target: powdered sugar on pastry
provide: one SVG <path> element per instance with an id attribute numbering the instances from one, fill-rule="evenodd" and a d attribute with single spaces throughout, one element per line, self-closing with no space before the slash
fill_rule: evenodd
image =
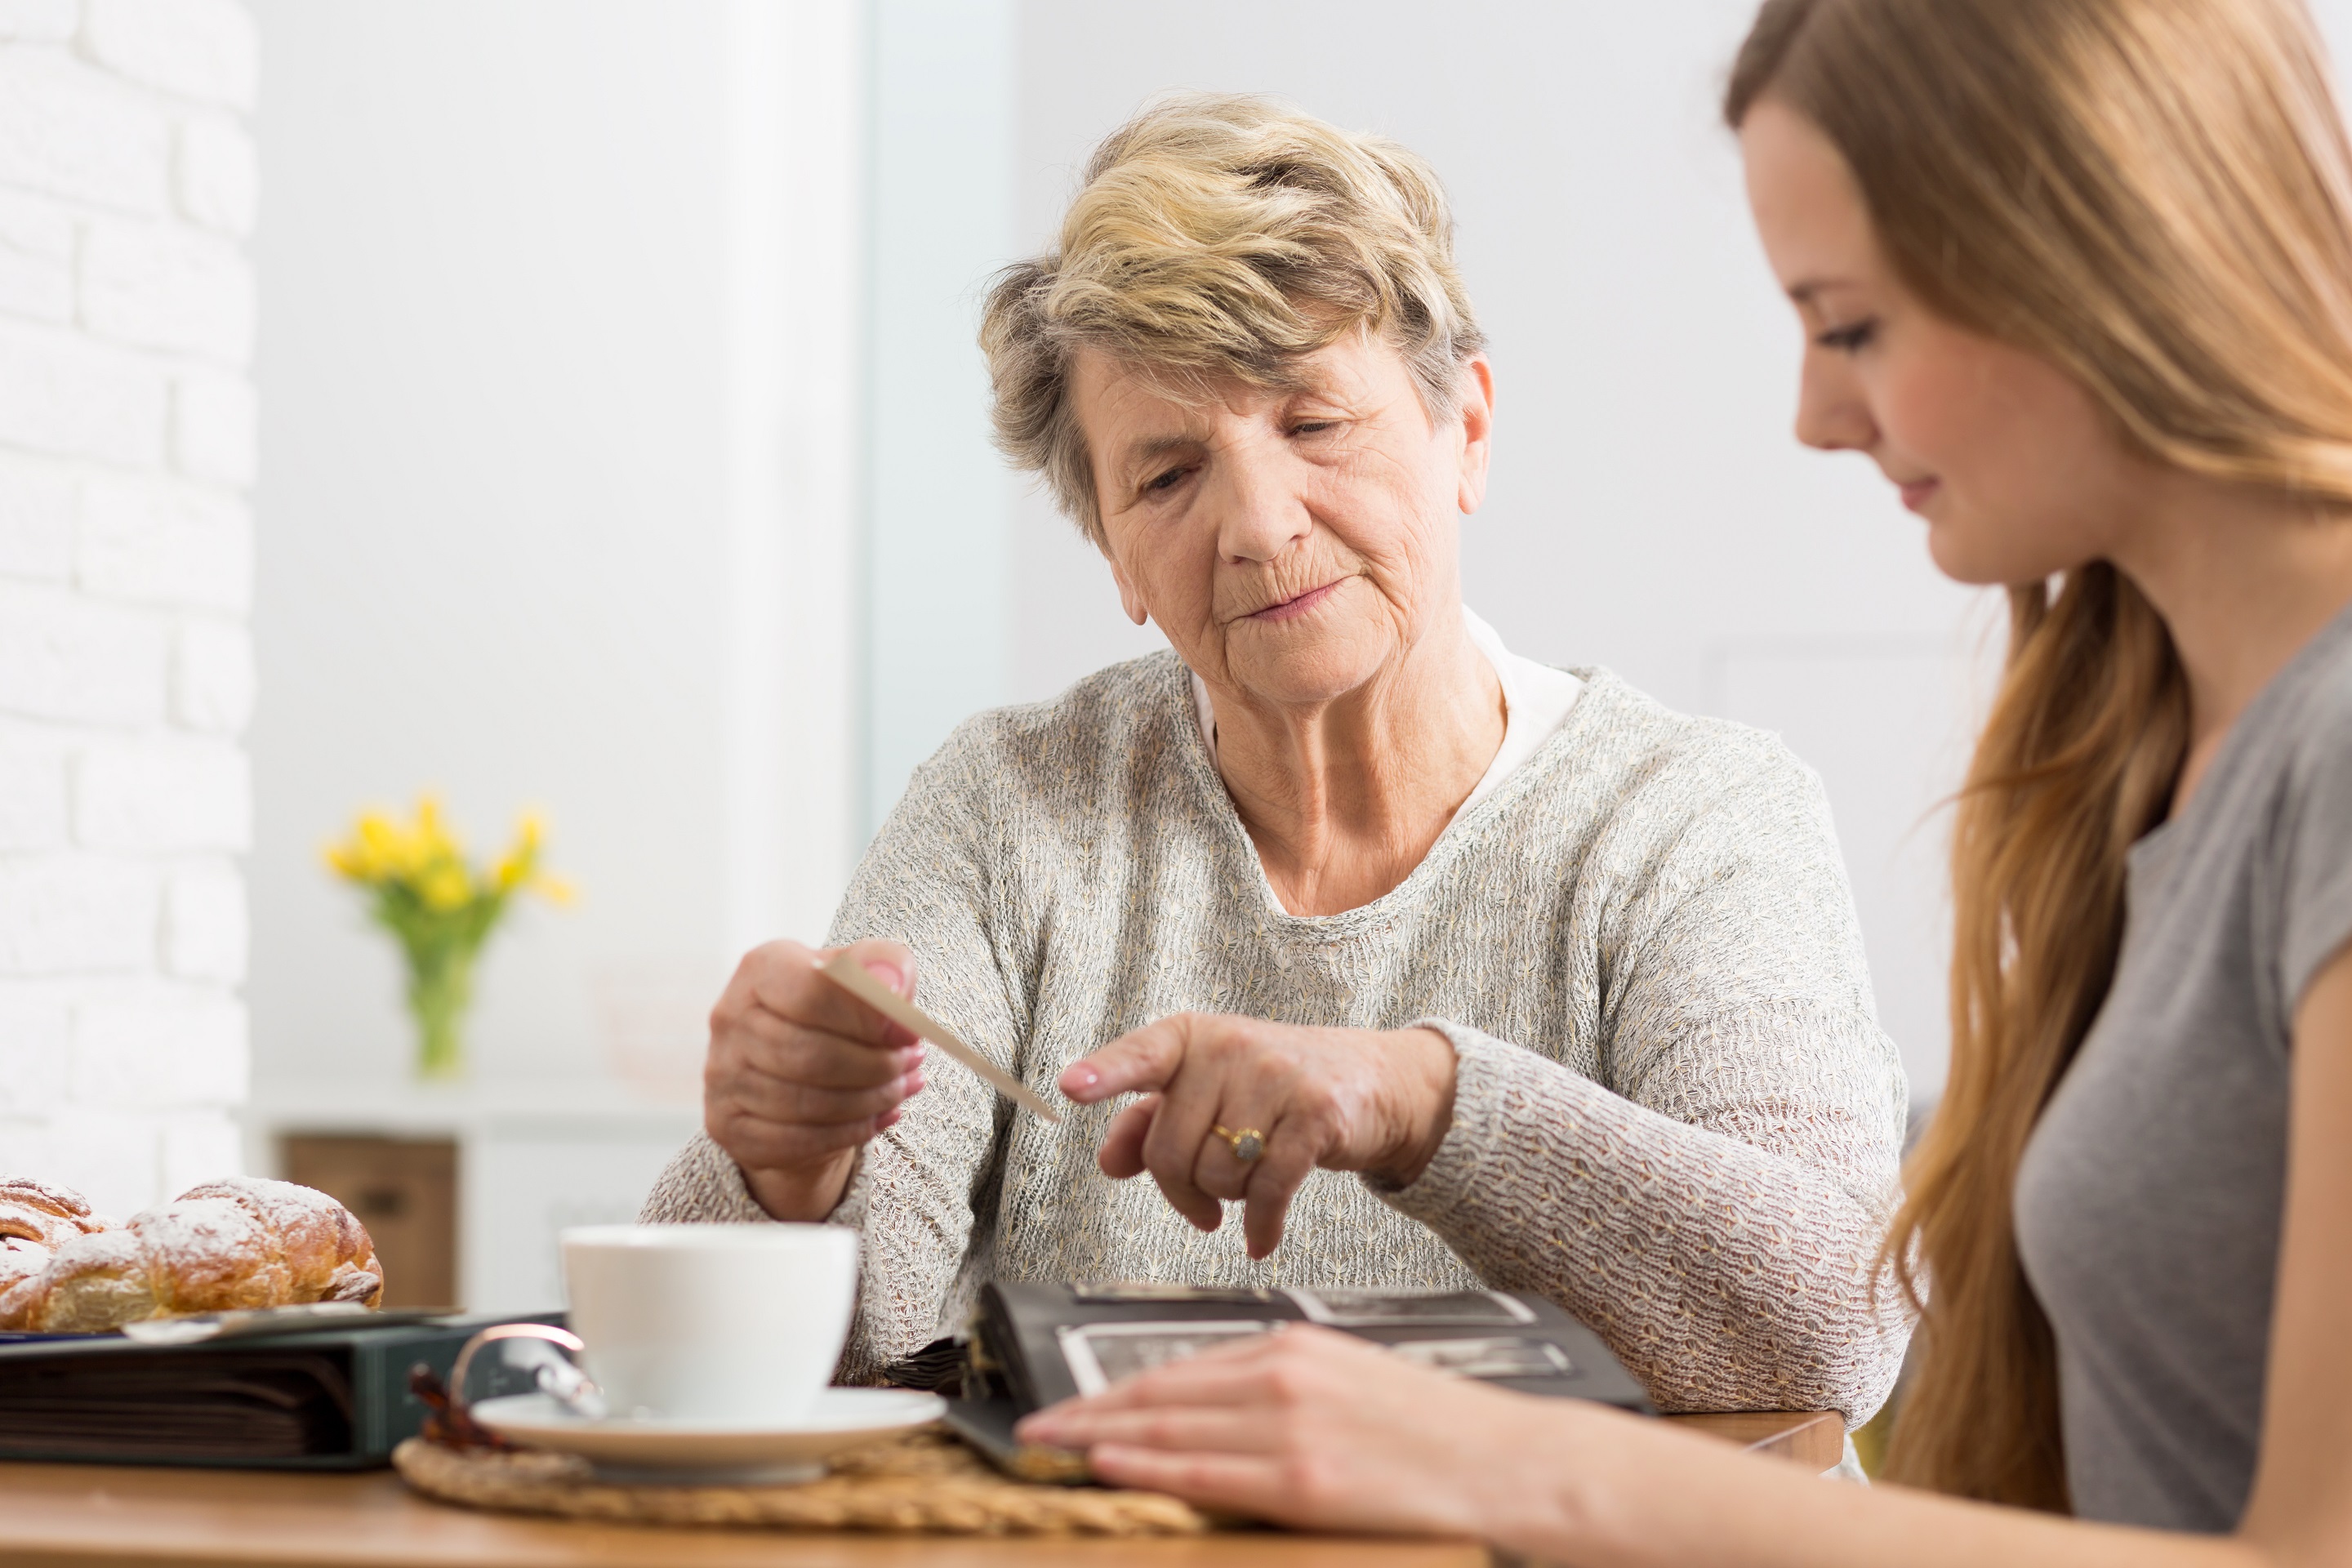
<path id="1" fill-rule="evenodd" d="M 112 1222 L 94 1214 L 88 1201 L 74 1190 L 22 1177 L 0 1177 L 0 1238 L 13 1237 L 41 1244 L 52 1249 L 76 1236 L 113 1228 Z"/>
<path id="2" fill-rule="evenodd" d="M 329 1195 L 296 1184 L 242 1176 L 205 1183 L 184 1192 L 178 1202 L 223 1201 L 234 1204 L 271 1233 L 283 1254 L 289 1287 L 299 1299 L 315 1299 L 302 1293 L 302 1282 L 312 1282 L 313 1290 L 331 1279 L 338 1265 L 358 1250 L 373 1251 L 354 1215 Z M 352 1233 L 356 1233 L 361 1247 L 353 1247 Z"/>
<path id="3" fill-rule="evenodd" d="M 95 1332 L 159 1314 L 145 1248 L 136 1233 L 123 1229 L 82 1236 L 60 1247 L 40 1273 L 18 1284 L 0 1301 L 23 1316 L 17 1326 L 42 1332 Z"/>
<path id="4" fill-rule="evenodd" d="M 0 1295 L 17 1280 L 40 1269 L 53 1255 L 53 1248 L 38 1241 L 15 1236 L 0 1235 Z"/>
<path id="5" fill-rule="evenodd" d="M 128 1227 L 143 1247 L 152 1272 L 158 1312 L 213 1311 L 271 1306 L 292 1300 L 288 1269 L 264 1226 L 240 1206 L 225 1199 L 182 1199 L 134 1215 Z"/>
<path id="6" fill-rule="evenodd" d="M 381 1299 L 383 1279 L 363 1226 L 331 1196 L 291 1184 L 240 1178 L 202 1184 L 168 1204 L 140 1212 L 121 1229 L 70 1235 L 37 1266 L 28 1252 L 14 1278 L 0 1270 L 0 1328 L 41 1331 L 93 1331 L 155 1316 L 270 1307 L 330 1300 L 373 1304 Z"/>
<path id="7" fill-rule="evenodd" d="M 72 1189 L 25 1177 L 0 1177 L 0 1203 L 20 1203 L 45 1207 L 56 1214 L 87 1220 L 92 1217 L 91 1206 L 79 1193 Z M 103 1221 L 90 1228 L 104 1228 Z"/>
<path id="8" fill-rule="evenodd" d="M 291 1300 L 355 1300 L 372 1305 L 380 1300 L 383 1276 L 366 1230 L 346 1207 L 323 1193 L 294 1184 L 242 1176 L 205 1184 L 184 1193 L 183 1199 L 224 1198 L 239 1204 L 274 1232 L 283 1251 L 289 1273 Z"/>

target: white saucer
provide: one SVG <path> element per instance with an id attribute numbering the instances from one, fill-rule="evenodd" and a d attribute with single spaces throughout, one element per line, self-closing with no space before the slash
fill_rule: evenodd
<path id="1" fill-rule="evenodd" d="M 804 1416 L 793 1422 L 731 1424 L 647 1417 L 583 1418 L 544 1394 L 507 1396 L 473 1403 L 467 1409 L 482 1425 L 518 1444 L 583 1456 L 603 1479 L 645 1484 L 698 1485 L 772 1484 L 815 1479 L 834 1456 L 880 1436 L 929 1423 L 945 1414 L 945 1402 L 934 1394 L 887 1388 L 827 1388 Z"/>

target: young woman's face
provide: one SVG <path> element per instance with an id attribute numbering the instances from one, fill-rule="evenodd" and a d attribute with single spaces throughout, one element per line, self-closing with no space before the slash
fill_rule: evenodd
<path id="1" fill-rule="evenodd" d="M 2151 468 L 2128 451 L 2086 389 L 2044 360 L 1954 325 L 1932 313 L 1899 282 L 1880 250 L 1863 198 L 1841 153 L 1808 120 L 1769 98 L 1752 108 L 1740 130 L 1750 207 L 1769 263 L 1797 309 L 1807 334 L 1796 435 L 1809 447 L 1864 452 L 1928 524 L 1932 558 L 1948 575 L 1970 584 L 2024 584 L 2108 555 L 2133 516 Z"/>

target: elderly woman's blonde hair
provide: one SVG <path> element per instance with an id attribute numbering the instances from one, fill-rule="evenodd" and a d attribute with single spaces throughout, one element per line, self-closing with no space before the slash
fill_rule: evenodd
<path id="1" fill-rule="evenodd" d="M 1171 97 L 1150 105 L 1098 145 L 1063 224 L 1057 250 L 1006 268 L 990 290 L 979 339 L 990 364 L 997 444 L 1019 468 L 1044 474 L 1059 506 L 1099 545 L 1103 532 L 1087 452 L 1070 400 L 1070 373 L 1078 350 L 1095 349 L 1181 396 L 1206 396 L 1221 382 L 1280 390 L 1295 384 L 1300 360 L 1352 331 L 1369 332 L 1401 353 L 1433 422 L 1457 416 L 1461 365 L 1485 347 L 1453 259 L 1452 220 L 1441 185 L 1425 162 L 1387 138 L 1346 132 L 1280 103 L 1255 97 L 1199 94 Z"/>

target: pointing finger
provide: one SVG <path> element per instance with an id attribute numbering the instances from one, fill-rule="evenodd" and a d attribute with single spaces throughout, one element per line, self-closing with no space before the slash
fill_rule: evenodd
<path id="1" fill-rule="evenodd" d="M 1059 1078 L 1059 1088 L 1067 1098 L 1081 1104 L 1099 1103 L 1124 1092 L 1163 1089 L 1173 1079 L 1184 1058 L 1183 1034 L 1179 1021 L 1168 1018 L 1132 1032 L 1066 1068 Z"/>

